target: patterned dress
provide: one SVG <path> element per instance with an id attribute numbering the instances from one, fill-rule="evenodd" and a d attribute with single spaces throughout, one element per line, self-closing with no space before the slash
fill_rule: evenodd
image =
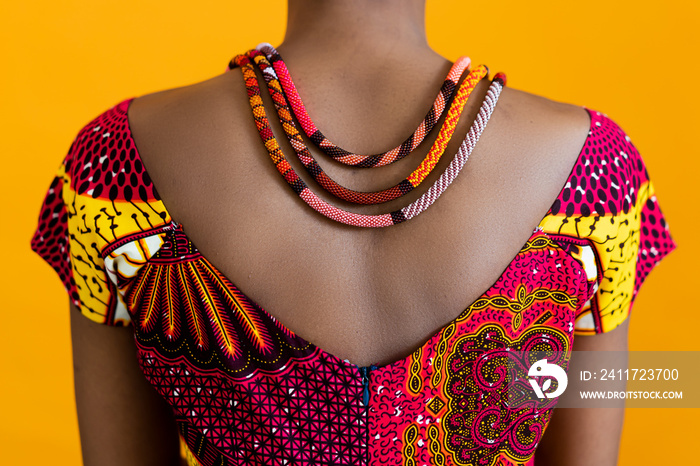
<path id="1" fill-rule="evenodd" d="M 358 367 L 302 339 L 245 295 L 198 251 L 181 226 L 172 220 L 142 164 L 127 121 L 128 99 L 103 112 L 79 131 L 46 194 L 30 247 L 56 270 L 73 302 L 84 316 L 103 325 L 133 327 L 139 365 L 146 378 L 171 407 L 178 423 L 182 450 L 190 465 L 498 465 L 533 464 L 535 451 L 554 409 L 556 399 L 534 400 L 514 406 L 504 402 L 508 377 L 494 377 L 498 358 L 486 369 L 475 361 L 507 351 L 547 350 L 560 356 L 565 367 L 576 334 L 587 335 L 610 331 L 626 320 L 645 277 L 675 246 L 642 159 L 626 134 L 608 117 L 590 109 L 590 132 L 565 185 L 530 237 L 493 286 L 410 355 L 385 366 Z"/>

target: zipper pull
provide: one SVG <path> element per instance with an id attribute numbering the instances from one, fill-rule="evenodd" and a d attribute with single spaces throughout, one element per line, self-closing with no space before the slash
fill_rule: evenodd
<path id="1" fill-rule="evenodd" d="M 378 367 L 373 364 L 370 366 L 365 366 L 359 367 L 362 376 L 363 392 L 363 402 L 364 406 L 368 406 L 370 393 L 369 390 L 369 370 L 376 370 Z"/>
<path id="2" fill-rule="evenodd" d="M 363 391 L 363 405 L 367 407 L 369 400 L 369 386 L 368 367 L 364 366 L 359 368 L 362 375 Z"/>

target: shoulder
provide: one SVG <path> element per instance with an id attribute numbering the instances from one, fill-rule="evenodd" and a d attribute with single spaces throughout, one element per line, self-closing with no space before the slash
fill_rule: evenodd
<path id="1" fill-rule="evenodd" d="M 488 127 L 485 132 L 484 136 L 491 132 L 488 145 L 492 154 L 506 154 L 503 159 L 509 170 L 520 174 L 521 182 L 533 187 L 538 186 L 536 197 L 544 203 L 550 203 L 557 196 L 571 171 L 580 161 L 581 148 L 586 144 L 591 128 L 591 114 L 582 106 L 552 100 L 545 97 L 506 86 L 503 90 Z"/>
<path id="2" fill-rule="evenodd" d="M 556 101 L 539 95 L 505 86 L 499 100 L 497 108 L 500 115 L 501 124 L 509 129 L 516 136 L 520 136 L 522 141 L 526 142 L 531 140 L 535 144 L 550 143 L 559 146 L 569 143 L 580 148 L 586 137 L 591 124 L 590 114 L 584 106 Z"/>
<path id="3" fill-rule="evenodd" d="M 235 79 L 220 75 L 208 80 L 186 86 L 125 98 L 102 110 L 78 131 L 64 161 L 66 173 L 71 178 L 71 184 L 77 193 L 91 195 L 96 198 L 106 197 L 112 200 L 159 200 L 159 196 L 144 167 L 134 135 L 136 127 L 139 133 L 147 133 L 148 138 L 173 139 L 173 135 L 181 133 L 197 119 L 206 120 L 204 102 L 211 111 L 210 103 L 218 101 L 214 97 L 216 87 L 220 89 Z"/>
<path id="4" fill-rule="evenodd" d="M 548 124 L 561 129 L 570 128 L 574 129 L 578 126 L 588 126 L 589 120 L 583 106 L 553 100 L 546 97 L 512 87 L 505 86 L 498 104 L 511 123 L 515 123 L 523 119 L 528 120 L 532 123 Z"/>
<path id="5" fill-rule="evenodd" d="M 129 108 L 130 129 L 138 135 L 143 134 L 149 140 L 159 141 L 168 146 L 167 139 L 174 140 L 184 137 L 193 130 L 193 126 L 201 127 L 220 118 L 228 119 L 233 127 L 241 120 L 241 116 L 249 117 L 248 113 L 231 112 L 232 107 L 242 106 L 247 109 L 248 101 L 246 88 L 241 73 L 231 70 L 205 80 L 188 85 L 142 95 L 134 99 Z"/>
<path id="6" fill-rule="evenodd" d="M 629 155 L 638 156 L 638 152 L 630 138 L 618 123 L 604 112 L 584 106 L 556 101 L 542 96 L 511 88 L 505 88 L 499 105 L 504 122 L 512 127 L 547 139 L 558 144 L 568 141 L 577 141 L 581 155 L 596 154 L 602 158 Z M 620 154 L 628 149 L 630 153 Z"/>
<path id="7" fill-rule="evenodd" d="M 569 213 L 608 215 L 616 215 L 620 212 L 627 213 L 636 202 L 636 197 L 649 177 L 643 160 L 633 141 L 616 121 L 603 112 L 583 106 L 554 101 L 544 97 L 514 89 L 504 89 L 504 95 L 499 104 L 502 115 L 501 123 L 509 127 L 508 133 L 525 147 L 538 148 L 543 164 L 568 168 L 569 176 L 553 206 L 554 214 L 562 210 Z"/>
<path id="8" fill-rule="evenodd" d="M 532 111 L 534 120 L 539 121 L 548 130 L 541 137 L 559 139 L 564 144 L 578 133 L 583 124 L 579 115 L 583 113 L 588 121 L 588 130 L 582 135 L 581 144 L 566 180 L 547 213 L 538 227 L 580 263 L 588 281 L 585 302 L 577 317 L 576 333 L 587 334 L 606 332 L 621 324 L 628 315 L 632 304 L 645 278 L 654 266 L 675 247 L 659 205 L 644 160 L 631 138 L 614 119 L 600 111 L 584 107 L 577 107 L 575 112 L 569 106 L 515 91 L 511 105 L 504 105 L 504 110 L 512 112 L 515 125 L 527 126 L 527 115 Z"/>
<path id="9" fill-rule="evenodd" d="M 93 258 L 89 262 L 96 263 L 98 256 L 103 257 L 112 249 L 124 243 L 126 239 L 158 230 L 170 224 L 172 220 L 159 195 L 142 160 L 137 146 L 133 138 L 127 112 L 135 98 L 130 96 L 103 110 L 78 131 L 60 168 L 58 176 L 61 180 L 61 196 L 66 213 L 66 230 L 71 240 L 75 243 L 70 250 L 82 250 L 85 256 Z"/>

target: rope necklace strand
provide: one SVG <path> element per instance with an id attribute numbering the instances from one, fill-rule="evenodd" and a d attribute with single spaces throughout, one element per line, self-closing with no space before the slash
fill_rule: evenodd
<path id="1" fill-rule="evenodd" d="M 505 74 L 499 73 L 495 76 L 474 122 L 450 164 L 440 177 L 420 198 L 403 208 L 386 214 L 368 215 L 350 212 L 331 205 L 313 193 L 288 162 L 273 134 L 263 103 L 259 84 L 252 65 L 249 61 L 241 67 L 248 92 L 251 109 L 258 132 L 277 170 L 298 196 L 312 208 L 329 219 L 348 225 L 362 227 L 384 227 L 401 223 L 418 215 L 432 205 L 453 181 L 462 169 L 484 129 L 495 107 L 505 82 Z"/>
<path id="2" fill-rule="evenodd" d="M 311 141 L 329 156 L 335 160 L 341 163 L 358 167 L 377 167 L 387 165 L 404 158 L 420 144 L 435 125 L 445 110 L 447 103 L 451 98 L 464 71 L 469 69 L 471 61 L 468 57 L 460 57 L 452 66 L 431 108 L 424 119 L 413 134 L 399 146 L 386 152 L 374 155 L 361 155 L 353 153 L 339 147 L 326 138 L 310 118 L 300 97 L 286 65 L 278 51 L 270 43 L 262 43 L 256 48 L 265 55 L 274 68 L 294 115 Z"/>
<path id="3" fill-rule="evenodd" d="M 262 72 L 284 130 L 289 141 L 303 165 L 320 186 L 338 198 L 358 204 L 377 204 L 390 201 L 405 195 L 421 184 L 438 163 L 448 144 L 456 128 L 457 124 L 467 100 L 478 83 L 487 73 L 487 69 L 483 64 L 470 73 L 462 84 L 452 103 L 435 142 L 426 156 L 417 169 L 401 182 L 390 188 L 374 192 L 363 192 L 351 190 L 338 184 L 327 175 L 313 157 L 304 142 L 292 118 L 275 72 L 266 57 L 256 49 L 245 54 L 248 59 L 252 58 Z M 243 56 L 237 56 L 232 61 L 238 65 L 247 60 Z"/>

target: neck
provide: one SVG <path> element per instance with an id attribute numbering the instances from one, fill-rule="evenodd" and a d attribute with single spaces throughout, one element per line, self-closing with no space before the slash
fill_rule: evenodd
<path id="1" fill-rule="evenodd" d="M 425 30 L 425 0 L 288 0 L 288 19 L 283 48 L 297 48 L 325 55 L 361 51 L 367 53 L 415 53 L 422 50 L 430 51 Z"/>

